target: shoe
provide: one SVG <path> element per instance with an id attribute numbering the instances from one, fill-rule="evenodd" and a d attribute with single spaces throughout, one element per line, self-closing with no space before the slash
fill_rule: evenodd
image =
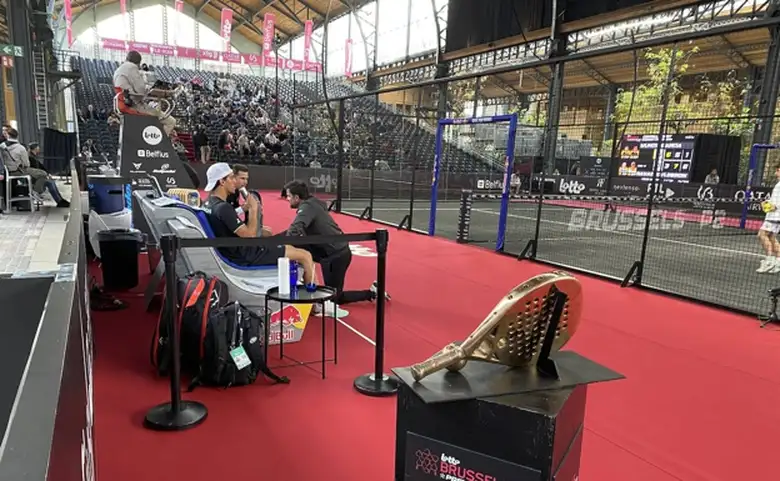
<path id="1" fill-rule="evenodd" d="M 70 203 L 67 201 L 63 199 L 64 200 L 60 200 L 57 204 L 57 208 L 68 208 L 70 207 Z"/>
<path id="2" fill-rule="evenodd" d="M 780 258 L 774 258 L 773 262 L 769 269 L 767 273 L 771 274 L 775 274 L 780 273 Z"/>
<path id="3" fill-rule="evenodd" d="M 374 296 L 372 300 L 375 300 L 378 295 L 378 285 L 377 281 L 374 281 L 371 286 L 369 290 L 373 293 Z M 385 299 L 390 302 L 391 298 L 390 294 L 386 291 L 385 292 Z"/>
<path id="4" fill-rule="evenodd" d="M 768 273 L 776 264 L 775 258 L 771 257 L 767 257 L 762 260 L 759 267 L 756 271 L 758 273 Z"/>
<path id="5" fill-rule="evenodd" d="M 325 317 L 334 317 L 340 319 L 348 316 L 350 311 L 348 311 L 336 306 L 332 301 L 326 301 L 325 306 Z M 312 312 L 316 315 L 321 315 L 322 309 L 319 304 L 315 304 Z"/>

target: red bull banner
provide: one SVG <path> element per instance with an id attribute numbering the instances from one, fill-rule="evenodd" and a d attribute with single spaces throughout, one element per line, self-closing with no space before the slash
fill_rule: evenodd
<path id="1" fill-rule="evenodd" d="M 241 54 L 229 52 L 223 52 L 187 47 L 177 47 L 166 45 L 141 42 L 130 42 L 125 40 L 105 38 L 100 38 L 101 49 L 122 51 L 135 50 L 139 53 L 164 56 L 173 56 L 181 58 L 196 59 L 225 62 L 245 65 L 253 67 L 259 67 L 263 65 L 263 58 L 261 54 Z M 321 64 L 317 63 L 298 60 L 280 58 L 278 67 L 283 70 L 317 72 L 321 71 Z M 276 58 L 271 56 L 266 65 L 276 67 Z"/>
<path id="2" fill-rule="evenodd" d="M 299 342 L 302 338 L 305 329 L 312 310 L 312 305 L 308 304 L 297 304 L 293 305 L 285 305 L 283 309 L 273 312 L 270 317 L 269 324 L 269 344 L 279 344 L 281 338 L 286 343 Z"/>
<path id="3" fill-rule="evenodd" d="M 65 14 L 66 31 L 68 46 L 72 46 L 74 39 L 73 40 L 72 19 L 72 9 L 71 0 L 64 0 L 64 6 L 63 6 Z"/>
<path id="4" fill-rule="evenodd" d="M 353 42 L 351 38 L 347 38 L 345 46 L 345 74 L 347 78 L 351 78 L 352 74 L 353 53 Z"/>
<path id="5" fill-rule="evenodd" d="M 310 53 L 312 40 L 313 28 L 313 20 L 306 20 L 304 27 L 304 49 L 303 56 L 304 64 L 308 64 L 310 60 Z"/>
<path id="6" fill-rule="evenodd" d="M 233 11 L 228 8 L 223 8 L 221 12 L 221 36 L 223 40 L 224 46 L 223 50 L 230 53 L 231 47 L 231 36 L 233 15 Z"/>

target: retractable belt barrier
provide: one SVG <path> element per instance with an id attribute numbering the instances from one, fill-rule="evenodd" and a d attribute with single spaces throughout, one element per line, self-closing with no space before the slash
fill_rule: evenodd
<path id="1" fill-rule="evenodd" d="M 362 394 L 375 397 L 392 395 L 397 392 L 399 385 L 398 381 L 384 373 L 384 321 L 387 251 L 390 233 L 385 229 L 380 229 L 370 233 L 297 237 L 287 236 L 278 236 L 262 238 L 238 238 L 184 239 L 171 234 L 163 235 L 160 240 L 160 246 L 165 267 L 166 292 L 176 292 L 177 286 L 175 267 L 178 251 L 182 248 L 264 247 L 282 245 L 298 246 L 371 241 L 375 242 L 377 255 L 377 288 L 376 311 L 375 354 L 374 371 L 356 378 L 353 384 L 356 390 Z M 152 408 L 146 415 L 145 424 L 150 429 L 174 431 L 183 430 L 200 424 L 207 417 L 207 409 L 202 403 L 182 400 L 180 382 L 181 375 L 179 327 L 175 321 L 176 301 L 174 296 L 169 295 L 164 298 L 166 304 L 164 310 L 171 335 L 172 366 L 170 379 L 171 401 Z"/>

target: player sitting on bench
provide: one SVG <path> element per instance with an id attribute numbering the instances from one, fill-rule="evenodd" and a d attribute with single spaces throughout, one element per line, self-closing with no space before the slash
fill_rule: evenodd
<path id="1" fill-rule="evenodd" d="M 259 204 L 256 198 L 251 195 L 246 200 L 247 209 L 246 224 L 239 219 L 235 209 L 227 200 L 228 196 L 235 193 L 237 188 L 236 177 L 231 167 L 226 163 L 216 163 L 207 169 L 207 184 L 205 190 L 209 192 L 209 197 L 203 208 L 208 214 L 209 222 L 216 237 L 230 237 L 253 238 L 260 237 L 261 232 L 257 222 Z M 286 257 L 301 264 L 304 270 L 304 283 L 315 283 L 315 266 L 312 256 L 308 251 L 287 245 L 277 245 L 265 247 L 248 246 L 225 248 L 218 249 L 221 254 L 235 264 L 242 266 L 276 265 L 279 258 Z"/>

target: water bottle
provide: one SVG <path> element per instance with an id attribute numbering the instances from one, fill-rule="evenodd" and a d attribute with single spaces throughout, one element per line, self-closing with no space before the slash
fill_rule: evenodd
<path id="1" fill-rule="evenodd" d="M 290 271 L 290 277 L 289 275 L 290 283 L 290 292 L 293 297 L 297 294 L 298 274 L 298 263 L 294 261 L 289 261 Z"/>

